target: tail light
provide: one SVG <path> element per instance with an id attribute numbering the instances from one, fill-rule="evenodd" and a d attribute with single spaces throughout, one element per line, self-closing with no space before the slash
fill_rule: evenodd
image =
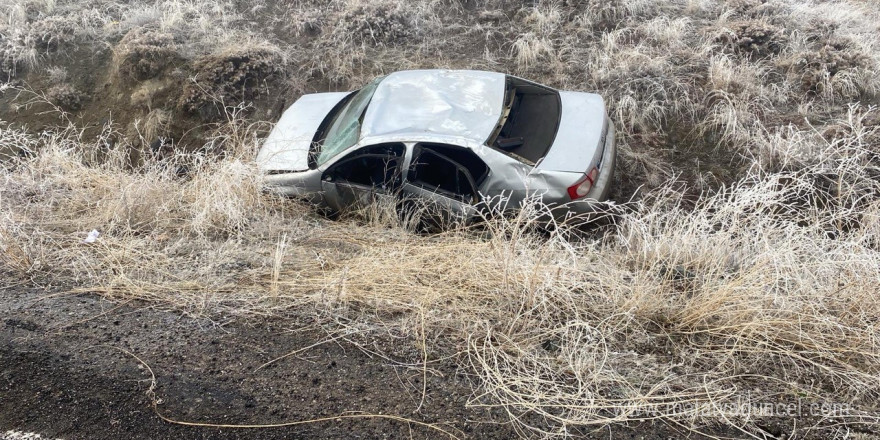
<path id="1" fill-rule="evenodd" d="M 594 185 L 599 175 L 599 170 L 595 167 L 581 179 L 572 186 L 568 188 L 568 193 L 572 201 L 573 200 L 577 200 L 587 195 Z"/>

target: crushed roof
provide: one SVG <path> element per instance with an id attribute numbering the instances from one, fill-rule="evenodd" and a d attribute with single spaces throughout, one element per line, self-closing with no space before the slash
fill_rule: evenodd
<path id="1" fill-rule="evenodd" d="M 500 73 L 460 70 L 417 70 L 392 73 L 381 81 L 374 94 L 362 121 L 361 138 L 377 136 L 400 136 L 402 141 L 408 136 L 434 135 L 457 136 L 480 143 L 485 142 L 495 127 L 502 111 L 505 89 L 505 75 Z"/>

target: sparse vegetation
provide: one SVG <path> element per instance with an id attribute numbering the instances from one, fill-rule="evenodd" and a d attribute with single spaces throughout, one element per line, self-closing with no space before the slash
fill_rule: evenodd
<path id="1" fill-rule="evenodd" d="M 340 21 L 335 29 L 337 39 L 349 39 L 355 42 L 364 42 L 368 44 L 395 44 L 415 35 L 418 29 L 412 21 L 402 11 L 402 4 L 389 3 L 369 4 L 359 5 L 343 12 Z"/>
<path id="2" fill-rule="evenodd" d="M 134 28 L 127 33 L 119 43 L 117 55 L 120 73 L 136 80 L 145 80 L 154 77 L 175 60 L 177 53 L 173 36 L 169 33 L 162 32 L 145 28 Z"/>
<path id="3" fill-rule="evenodd" d="M 772 24 L 762 21 L 739 21 L 731 24 L 731 28 L 719 37 L 719 41 L 730 44 L 736 50 L 747 54 L 751 56 L 760 57 L 779 52 L 783 44 L 781 40 L 782 29 Z"/>
<path id="4" fill-rule="evenodd" d="M 184 90 L 181 99 L 181 104 L 188 112 L 203 112 L 209 108 L 216 110 L 212 114 L 220 115 L 220 109 L 216 108 L 215 103 L 219 103 L 221 107 L 228 103 L 233 105 L 256 97 L 267 80 L 272 76 L 280 73 L 283 59 L 279 51 L 269 44 L 246 43 L 242 45 L 222 49 L 218 52 L 197 59 L 194 65 L 196 74 Z"/>
<path id="5" fill-rule="evenodd" d="M 701 433 L 723 426 L 741 436 L 803 438 L 845 437 L 851 433 L 874 439 L 880 429 L 880 340 L 878 336 L 880 257 L 880 45 L 877 5 L 860 0 L 631 1 L 538 1 L 526 6 L 498 0 L 428 0 L 374 3 L 357 0 L 279 3 L 257 1 L 242 10 L 227 2 L 100 2 L 92 7 L 62 0 L 15 2 L 0 17 L 2 74 L 36 88 L 31 94 L 19 84 L 4 85 L 2 98 L 23 112 L 67 111 L 119 105 L 115 93 L 124 94 L 130 125 L 103 121 L 95 134 L 63 119 L 37 133 L 24 124 L 0 124 L 0 272 L 34 284 L 63 284 L 116 299 L 141 299 L 196 315 L 323 317 L 337 326 L 404 336 L 430 359 L 455 355 L 476 380 L 471 405 L 501 408 L 527 437 L 574 437 L 600 426 L 654 418 Z M 548 234 L 534 230 L 540 206 L 528 206 L 520 215 L 431 235 L 421 234 L 381 205 L 337 221 L 328 221 L 305 206 L 264 193 L 251 161 L 266 127 L 254 120 L 272 118 L 298 91 L 355 88 L 374 75 L 422 66 L 510 71 L 560 88 L 593 91 L 605 96 L 618 132 L 620 160 L 611 225 L 584 233 L 563 225 Z M 798 402 L 850 404 L 845 414 L 777 420 L 769 433 L 765 417 L 723 410 L 731 405 Z M 101 95 L 103 79 L 90 86 L 56 48 L 71 44 L 111 44 L 114 54 L 103 73 L 115 94 Z M 196 138 L 180 120 L 209 125 Z M 103 233 L 95 244 L 79 244 L 92 228 Z M 240 103 L 254 100 L 273 112 L 268 116 Z M 113 65 L 127 83 L 113 83 Z M 150 81 L 171 81 L 154 91 Z"/>
<path id="6" fill-rule="evenodd" d="M 62 109 L 69 111 L 75 111 L 81 109 L 85 98 L 83 94 L 70 85 L 62 83 L 51 87 L 45 94 L 51 103 L 56 105 Z"/>

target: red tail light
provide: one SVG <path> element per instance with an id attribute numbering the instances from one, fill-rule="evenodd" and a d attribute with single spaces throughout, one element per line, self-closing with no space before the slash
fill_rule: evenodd
<path id="1" fill-rule="evenodd" d="M 587 195 L 594 185 L 599 174 L 599 170 L 594 167 L 590 172 L 572 186 L 567 189 L 571 200 L 577 200 Z"/>

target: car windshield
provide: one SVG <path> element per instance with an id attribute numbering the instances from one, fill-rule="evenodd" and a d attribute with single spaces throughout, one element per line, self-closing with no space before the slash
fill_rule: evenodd
<path id="1" fill-rule="evenodd" d="M 357 92 L 335 116 L 327 130 L 317 155 L 316 162 L 318 166 L 322 165 L 357 142 L 360 132 L 361 119 L 378 85 L 384 77 L 378 77 Z"/>

